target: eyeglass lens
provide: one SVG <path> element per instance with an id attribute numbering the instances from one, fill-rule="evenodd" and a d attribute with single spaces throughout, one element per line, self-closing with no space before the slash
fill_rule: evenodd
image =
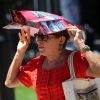
<path id="1" fill-rule="evenodd" d="M 47 41 L 48 39 L 48 35 L 44 35 L 36 34 L 34 35 L 36 39 L 41 39 L 43 41 Z"/>

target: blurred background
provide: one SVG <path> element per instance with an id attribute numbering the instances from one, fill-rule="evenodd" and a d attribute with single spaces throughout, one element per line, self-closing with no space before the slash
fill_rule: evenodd
<path id="1" fill-rule="evenodd" d="M 14 89 L 10 89 L 6 87 L 5 87 L 4 83 L 9 66 L 13 58 L 16 51 L 16 47 L 18 42 L 18 34 L 17 34 L 19 30 L 6 30 L 2 29 L 2 27 L 11 22 L 11 18 L 9 14 L 9 9 L 20 10 L 35 10 L 44 11 L 60 15 L 64 16 L 66 19 L 76 24 L 81 25 L 86 33 L 86 44 L 90 46 L 93 51 L 100 55 L 100 43 L 99 18 L 100 20 L 99 13 L 100 5 L 99 0 L 0 0 L 0 100 L 37 100 L 33 88 L 27 89 L 23 87 L 19 87 Z M 31 42 L 29 49 L 28 49 L 24 58 L 23 65 L 27 62 L 26 61 L 32 58 L 37 56 L 39 54 L 37 46 L 34 40 L 32 37 Z M 70 41 L 70 46 L 72 49 L 76 49 L 76 47 Z"/>

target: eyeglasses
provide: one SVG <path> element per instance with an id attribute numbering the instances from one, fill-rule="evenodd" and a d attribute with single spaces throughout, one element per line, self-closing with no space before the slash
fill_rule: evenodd
<path id="1" fill-rule="evenodd" d="M 43 41 L 47 41 L 49 39 L 48 35 L 35 34 L 34 35 L 35 39 L 38 40 L 36 39 L 41 39 Z"/>
<path id="2" fill-rule="evenodd" d="M 36 40 L 41 39 L 42 41 L 46 41 L 50 38 L 58 38 L 62 36 L 60 32 L 60 35 L 59 32 L 55 34 L 48 34 L 50 35 L 46 34 L 48 35 L 43 35 L 38 33 L 34 34 L 34 36 Z M 50 37 L 51 35 L 54 36 L 56 37 Z"/>

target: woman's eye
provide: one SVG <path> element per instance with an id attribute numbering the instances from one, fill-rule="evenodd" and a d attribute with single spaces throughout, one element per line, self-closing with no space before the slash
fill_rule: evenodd
<path id="1" fill-rule="evenodd" d="M 42 40 L 43 39 L 45 41 L 49 40 L 48 39 L 48 36 L 43 36 Z"/>

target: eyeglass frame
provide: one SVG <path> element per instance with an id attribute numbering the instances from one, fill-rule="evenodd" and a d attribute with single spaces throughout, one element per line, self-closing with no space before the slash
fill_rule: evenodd
<path id="1" fill-rule="evenodd" d="M 68 31 L 66 30 L 65 30 L 51 34 L 44 35 L 39 33 L 35 33 L 34 36 L 35 38 L 40 36 L 40 37 L 42 41 L 46 41 L 50 38 L 47 36 L 51 35 L 54 35 L 56 39 L 57 38 L 58 38 L 62 36 L 66 37 L 66 40 L 70 39 L 69 38 Z"/>
<path id="2" fill-rule="evenodd" d="M 56 37 L 54 38 L 58 38 L 58 35 L 56 34 L 50 34 L 44 35 L 37 33 L 35 34 L 34 35 L 35 39 L 38 38 L 39 40 L 39 37 L 42 41 L 46 41 L 50 38 L 49 35 L 52 35 Z"/>

